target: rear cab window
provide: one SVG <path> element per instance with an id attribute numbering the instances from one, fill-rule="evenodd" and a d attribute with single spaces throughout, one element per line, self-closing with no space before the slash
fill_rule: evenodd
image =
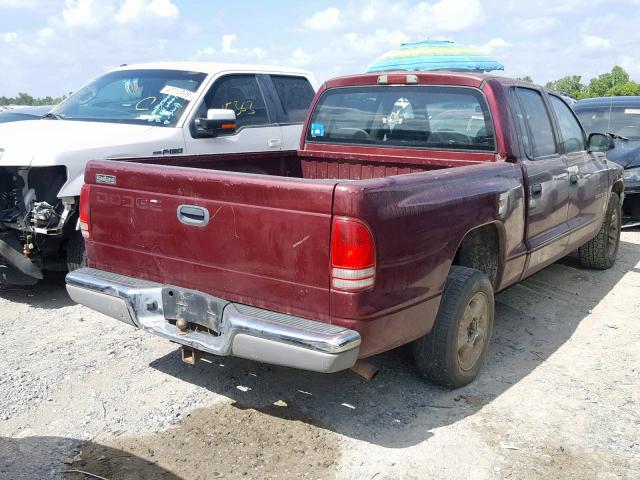
<path id="1" fill-rule="evenodd" d="M 313 112 L 306 136 L 307 142 L 349 144 L 413 148 L 428 148 L 446 150 L 495 151 L 495 135 L 489 108 L 481 91 L 473 88 L 417 85 L 413 86 L 374 86 L 334 88 L 326 91 L 319 100 Z"/>
<path id="2" fill-rule="evenodd" d="M 282 111 L 281 123 L 304 123 L 310 106 L 315 95 L 315 91 L 307 78 L 298 76 L 271 75 L 271 79 L 273 83 Z"/>

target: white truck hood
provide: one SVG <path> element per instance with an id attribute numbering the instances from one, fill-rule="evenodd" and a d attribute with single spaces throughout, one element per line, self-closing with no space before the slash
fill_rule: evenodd
<path id="1" fill-rule="evenodd" d="M 7 123 L 0 125 L 0 148 L 5 150 L 0 161 L 0 166 L 39 166 L 58 165 L 66 163 L 65 154 L 81 151 L 89 153 L 101 153 L 98 158 L 109 158 L 129 156 L 151 155 L 154 151 L 164 148 L 180 148 L 175 145 L 159 145 L 158 142 L 175 138 L 177 132 L 181 133 L 181 129 L 141 125 L 57 120 L 33 120 L 29 121 Z M 85 162 L 91 159 L 85 158 Z"/>
<path id="2" fill-rule="evenodd" d="M 150 156 L 158 150 L 184 148 L 184 141 L 182 129 L 178 128 L 98 122 L 90 122 L 63 120 L 34 120 L 0 124 L 0 167 L 16 166 L 21 167 L 38 167 L 62 165 L 66 167 L 68 180 L 58 197 L 79 195 L 84 169 L 88 160 L 121 158 L 139 156 Z"/>

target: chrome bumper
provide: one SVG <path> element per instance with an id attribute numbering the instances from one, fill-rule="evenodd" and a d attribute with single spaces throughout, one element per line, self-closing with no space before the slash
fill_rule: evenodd
<path id="1" fill-rule="evenodd" d="M 198 350 L 221 356 L 233 356 L 306 370 L 330 373 L 350 368 L 357 360 L 361 340 L 358 332 L 328 324 L 234 303 L 199 292 L 138 279 L 91 268 L 84 268 L 69 273 L 66 278 L 68 293 L 73 300 L 99 312 L 177 343 Z M 174 324 L 176 319 L 186 320 L 192 328 L 181 330 Z"/>

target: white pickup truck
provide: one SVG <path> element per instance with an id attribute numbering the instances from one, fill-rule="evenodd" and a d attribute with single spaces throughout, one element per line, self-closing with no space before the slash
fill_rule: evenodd
<path id="1" fill-rule="evenodd" d="M 0 284 L 32 285 L 41 279 L 43 270 L 62 270 L 78 268 L 84 262 L 84 246 L 78 223 L 78 201 L 84 178 L 85 165 L 89 160 L 147 156 L 166 156 L 260 152 L 298 149 L 303 121 L 315 93 L 315 80 L 309 72 L 292 68 L 189 62 L 174 62 L 125 66 L 115 69 L 89 83 L 40 119 L 0 125 Z M 216 121 L 227 121 L 226 130 L 214 127 Z"/>

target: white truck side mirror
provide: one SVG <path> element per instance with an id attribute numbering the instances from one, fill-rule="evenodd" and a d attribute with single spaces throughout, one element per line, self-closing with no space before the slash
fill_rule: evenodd
<path id="1" fill-rule="evenodd" d="M 236 131 L 236 115 L 234 110 L 226 109 L 209 109 L 207 112 L 207 118 L 195 118 L 195 133 L 198 138 L 211 138 L 223 135 L 233 135 Z"/>

